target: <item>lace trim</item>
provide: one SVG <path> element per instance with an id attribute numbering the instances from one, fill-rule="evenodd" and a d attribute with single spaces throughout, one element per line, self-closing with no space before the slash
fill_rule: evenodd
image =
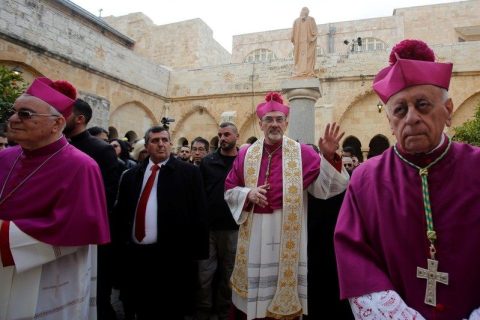
<path id="1" fill-rule="evenodd" d="M 394 291 L 388 290 L 364 295 L 362 296 L 349 299 L 351 308 L 356 320 L 377 320 L 386 319 L 409 320 L 426 320 L 423 316 L 415 310 L 407 306 L 401 297 Z"/>

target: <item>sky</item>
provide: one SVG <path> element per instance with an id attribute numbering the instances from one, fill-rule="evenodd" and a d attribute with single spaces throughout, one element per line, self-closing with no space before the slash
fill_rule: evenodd
<path id="1" fill-rule="evenodd" d="M 213 37 L 231 53 L 232 41 L 232 36 L 241 34 L 291 28 L 293 22 L 299 15 L 302 7 L 308 7 L 311 15 L 315 19 L 317 24 L 364 19 L 387 16 L 392 16 L 394 9 L 423 5 L 454 2 L 450 0 L 301 0 L 181 0 L 70 0 L 98 17 L 100 9 L 103 17 L 111 15 L 119 16 L 135 12 L 144 12 L 155 24 L 160 25 L 198 18 L 202 19 L 213 31 Z"/>

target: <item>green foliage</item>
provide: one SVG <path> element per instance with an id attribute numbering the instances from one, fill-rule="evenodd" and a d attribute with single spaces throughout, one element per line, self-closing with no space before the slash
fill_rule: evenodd
<path id="1" fill-rule="evenodd" d="M 452 140 L 468 143 L 476 146 L 480 146 L 480 104 L 479 104 L 474 115 L 473 119 L 466 121 L 463 125 L 454 128 L 455 134 Z"/>
<path id="2" fill-rule="evenodd" d="M 17 97 L 21 95 L 26 89 L 26 84 L 23 79 L 20 73 L 17 73 L 4 66 L 0 66 L 0 124 L 7 122 L 7 113 L 12 106 Z"/>

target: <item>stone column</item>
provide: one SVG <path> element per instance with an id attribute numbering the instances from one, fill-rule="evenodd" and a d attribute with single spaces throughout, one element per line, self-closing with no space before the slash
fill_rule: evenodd
<path id="1" fill-rule="evenodd" d="M 302 143 L 311 143 L 316 144 L 315 139 L 315 113 L 314 106 L 318 98 L 321 98 L 320 85 L 320 81 L 316 78 L 309 79 L 297 79 L 287 80 L 282 83 L 282 90 L 289 101 L 290 110 L 288 135 L 289 137 Z"/>
<path id="2" fill-rule="evenodd" d="M 88 127 L 99 126 L 107 130 L 109 126 L 110 106 L 110 101 L 103 97 L 101 97 L 91 93 L 80 91 L 79 94 L 79 98 L 83 99 L 86 102 L 91 106 L 93 113 L 92 118 L 88 124 Z"/>

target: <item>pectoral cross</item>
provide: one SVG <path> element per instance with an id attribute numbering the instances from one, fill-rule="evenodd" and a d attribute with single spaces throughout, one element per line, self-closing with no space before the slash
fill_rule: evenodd
<path id="1" fill-rule="evenodd" d="M 424 303 L 428 305 L 436 306 L 436 283 L 439 282 L 448 285 L 448 273 L 440 272 L 437 271 L 438 265 L 438 261 L 431 259 L 427 259 L 428 270 L 417 266 L 417 278 L 426 279 L 427 283 L 426 291 Z"/>

